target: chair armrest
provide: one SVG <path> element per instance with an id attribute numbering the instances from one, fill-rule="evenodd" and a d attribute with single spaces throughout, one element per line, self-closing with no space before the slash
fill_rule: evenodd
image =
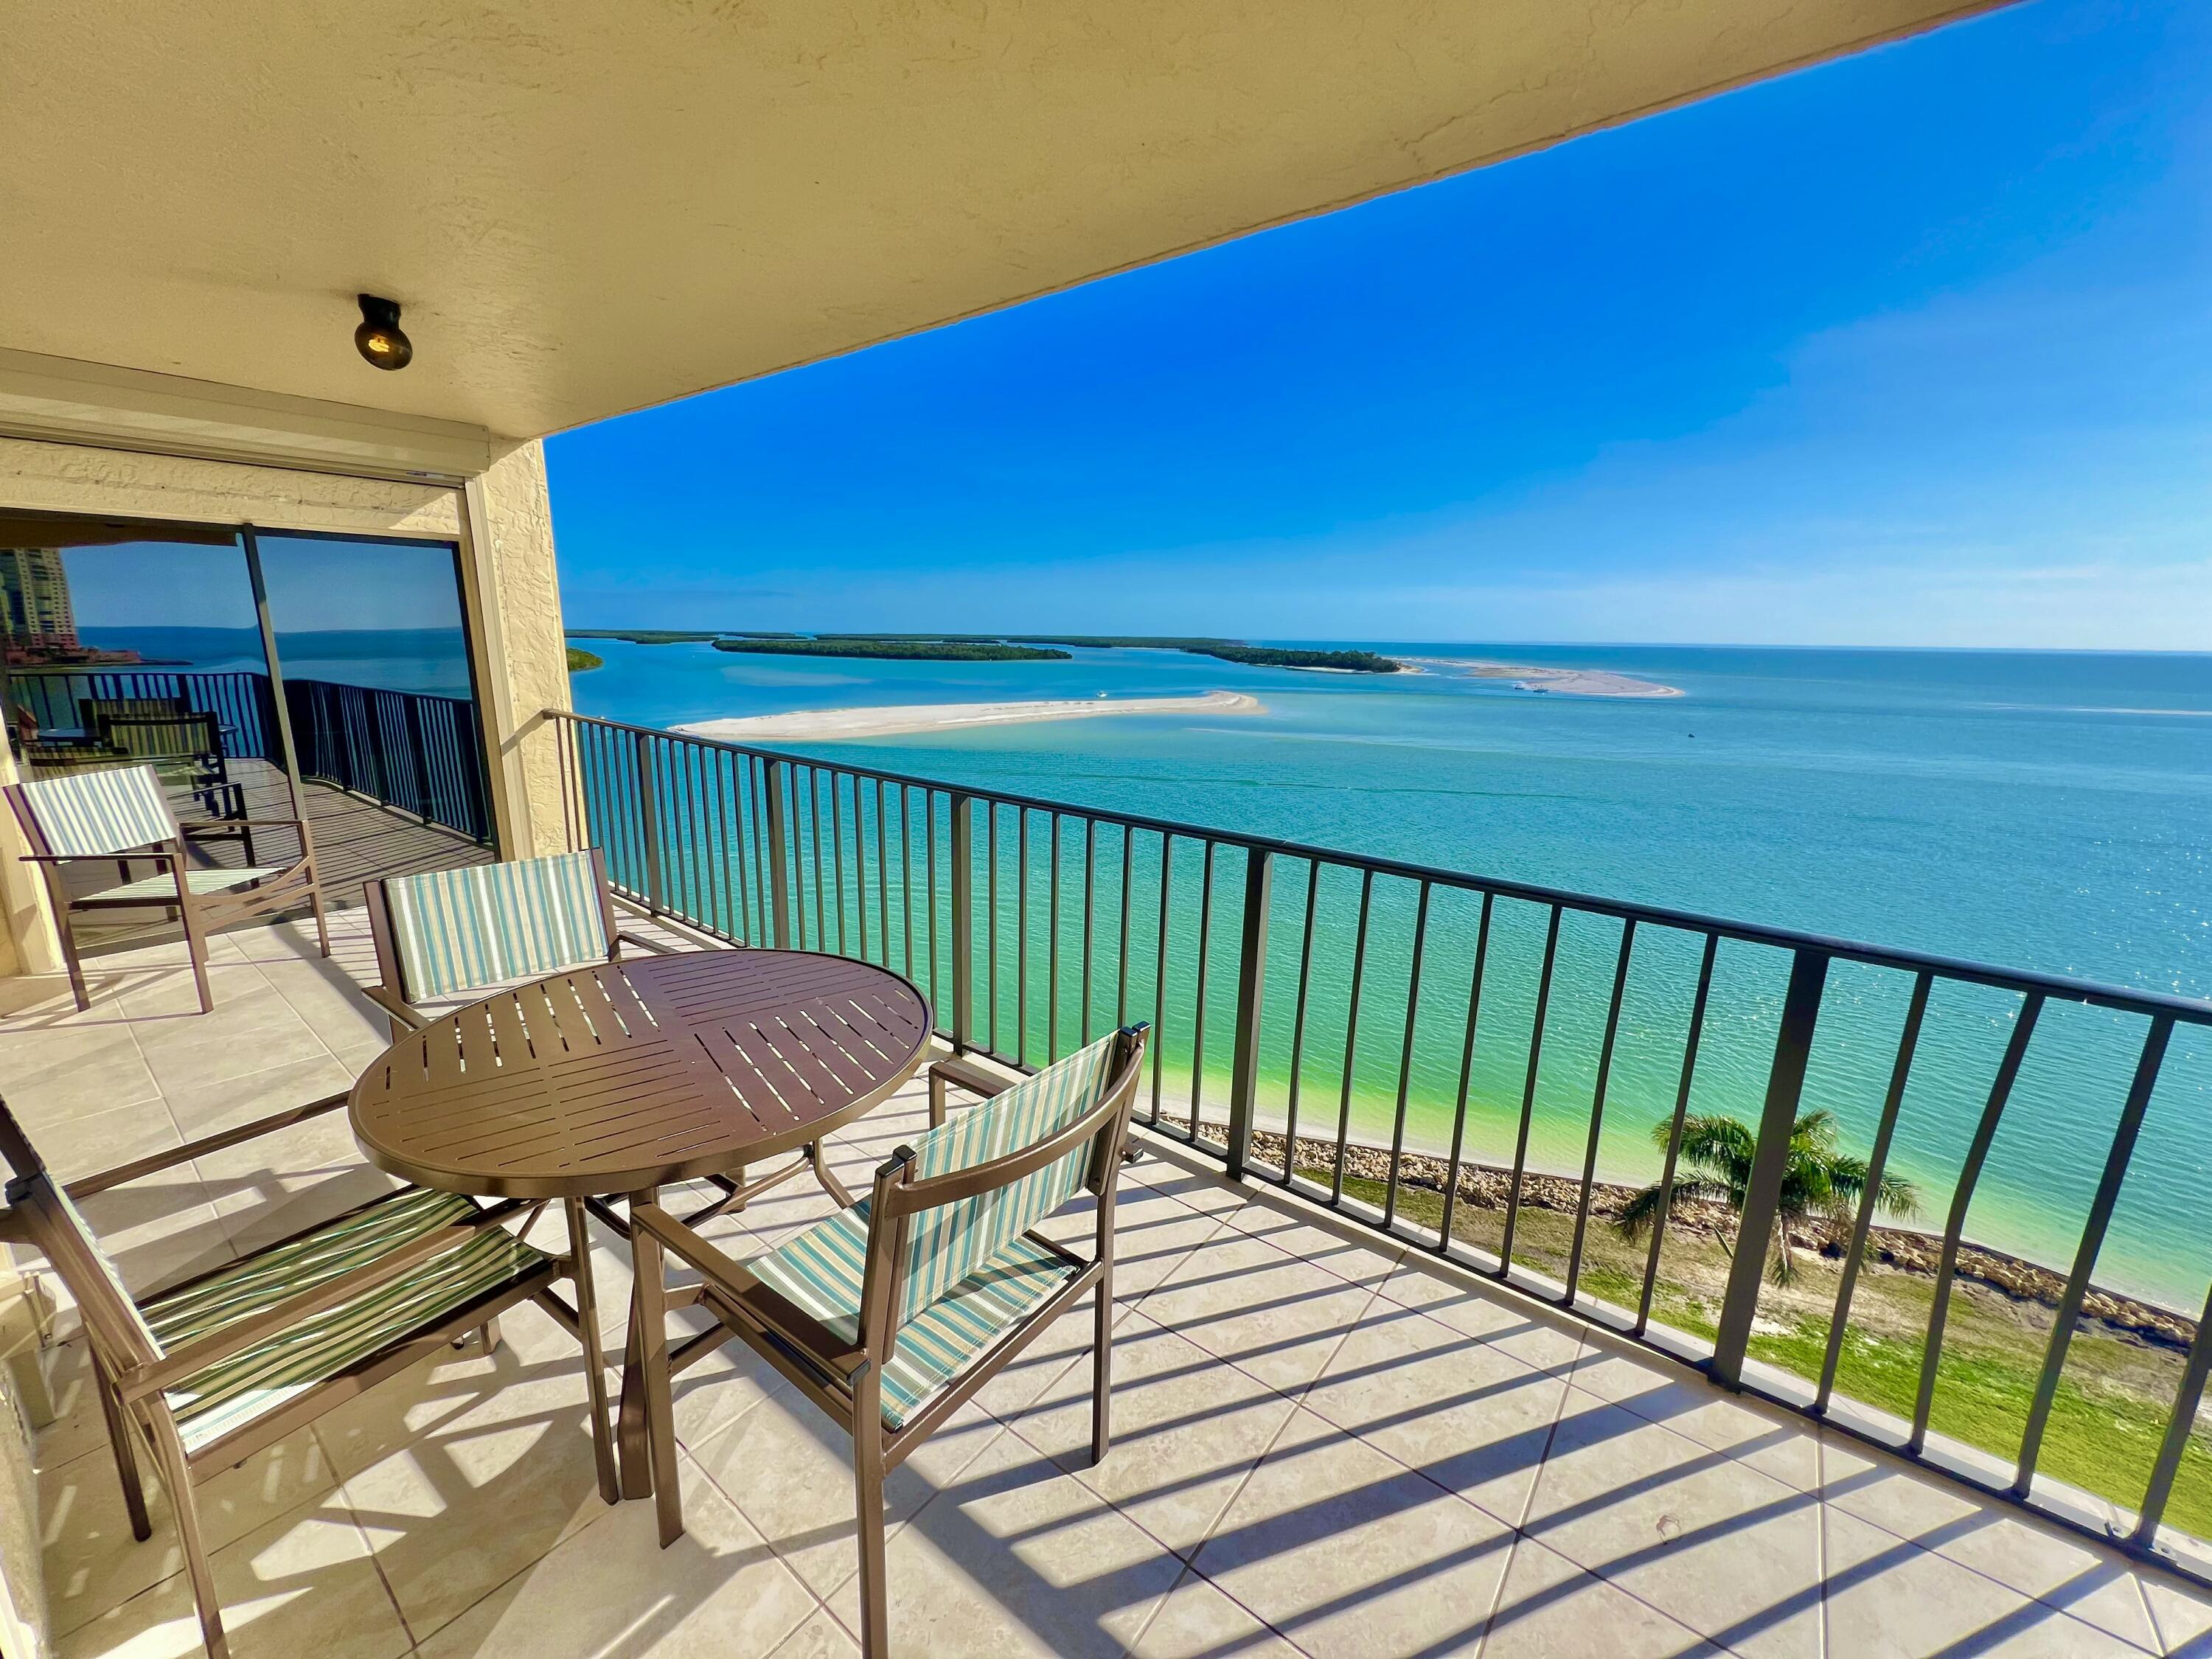
<path id="1" fill-rule="evenodd" d="M 993 1097 L 1012 1087 L 1019 1079 L 1002 1077 L 957 1055 L 933 1061 L 929 1068 L 929 1077 L 985 1098 Z"/>
<path id="2" fill-rule="evenodd" d="M 304 821 L 296 817 L 276 817 L 187 823 L 179 825 L 185 836 L 194 837 L 213 835 L 236 835 L 244 831 L 278 827 L 300 828 Z"/>
<path id="3" fill-rule="evenodd" d="M 526 1207 L 526 1200 L 509 1199 L 477 1211 L 473 1215 L 417 1237 L 377 1260 L 307 1291 L 237 1324 L 165 1354 L 159 1362 L 137 1368 L 126 1377 L 116 1379 L 126 1401 L 134 1401 L 157 1392 L 223 1358 L 243 1351 L 345 1302 L 465 1242 L 469 1237 Z"/>
<path id="4" fill-rule="evenodd" d="M 615 939 L 623 944 L 633 945 L 653 954 L 672 954 L 682 953 L 682 947 L 648 939 L 618 927 L 615 934 Z"/>
<path id="5" fill-rule="evenodd" d="M 151 851 L 133 848 L 117 852 L 66 855 L 24 854 L 17 855 L 21 861 L 58 866 L 84 862 L 110 863 L 121 859 L 141 860 L 173 864 L 179 854 L 173 852 Z"/>
<path id="6" fill-rule="evenodd" d="M 410 1032 L 422 1030 L 429 1023 L 428 1019 L 388 988 L 380 984 L 365 988 L 365 994 L 381 1009 Z"/>
<path id="7" fill-rule="evenodd" d="M 64 1189 L 72 1200 L 81 1200 L 198 1157 L 222 1150 L 294 1126 L 344 1106 L 350 1097 L 343 1091 L 302 1106 L 289 1109 L 152 1156 L 70 1182 Z"/>
<path id="8" fill-rule="evenodd" d="M 663 1247 L 702 1275 L 708 1287 L 739 1306 L 769 1331 L 835 1376 L 849 1380 L 868 1364 L 867 1355 L 802 1309 L 760 1282 L 750 1272 L 657 1205 L 632 1204 L 630 1224 L 650 1233 Z"/>

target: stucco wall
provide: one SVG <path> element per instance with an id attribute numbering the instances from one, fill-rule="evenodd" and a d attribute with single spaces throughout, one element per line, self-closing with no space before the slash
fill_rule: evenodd
<path id="1" fill-rule="evenodd" d="M 564 842 L 558 752 L 543 710 L 569 708 L 569 687 L 543 446 L 534 441 L 495 447 L 491 467 L 466 488 L 474 606 L 482 620 L 481 685 L 499 776 L 494 781 L 503 842 L 511 854 L 520 856 L 562 850 Z"/>

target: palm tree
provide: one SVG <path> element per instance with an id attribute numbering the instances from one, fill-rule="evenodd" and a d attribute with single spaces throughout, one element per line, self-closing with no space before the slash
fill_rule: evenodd
<path id="1" fill-rule="evenodd" d="M 1769 1272 L 1775 1284 L 1788 1285 L 1796 1274 L 1787 1237 L 1792 1225 L 1811 1224 L 1833 1229 L 1849 1227 L 1867 1187 L 1866 1161 L 1837 1150 L 1838 1127 L 1832 1112 L 1819 1109 L 1800 1115 L 1794 1124 L 1778 1203 Z M 1724 1115 L 1690 1115 L 1683 1120 L 1677 1176 L 1666 1201 L 1669 1214 L 1698 1204 L 1719 1204 L 1741 1216 L 1756 1152 L 1756 1133 L 1741 1121 Z M 1661 1188 L 1656 1183 L 1634 1195 L 1613 1224 L 1632 1242 L 1656 1223 L 1662 1205 Z M 1919 1210 L 1919 1193 L 1911 1182 L 1885 1173 L 1876 1199 L 1876 1208 L 1894 1218 L 1909 1218 Z M 1664 1150 L 1670 1138 L 1672 1124 L 1663 1120 L 1654 1126 L 1652 1139 Z M 1733 1241 L 1723 1238 L 1723 1249 L 1733 1254 Z"/>

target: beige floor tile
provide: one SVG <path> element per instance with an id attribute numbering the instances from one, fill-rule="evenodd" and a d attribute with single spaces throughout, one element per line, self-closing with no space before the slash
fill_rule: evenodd
<path id="1" fill-rule="evenodd" d="M 1004 1434 L 889 1543 L 887 1573 L 893 1651 L 918 1654 L 1119 1656 L 1137 1636 L 1180 1574 L 1180 1563 L 1135 1526 L 1017 1437 Z M 830 1605 L 849 1628 L 857 1629 L 859 1595 L 856 1577 L 830 1597 Z"/>
<path id="2" fill-rule="evenodd" d="M 70 1632 L 182 1570 L 183 1560 L 167 1501 L 143 1456 L 140 1466 L 148 1487 L 152 1535 L 142 1542 L 131 1534 L 116 1468 L 104 1439 L 84 1456 L 40 1472 L 39 1490 L 44 1574 L 55 1632 Z M 210 1550 L 220 1549 L 282 1516 L 325 1496 L 335 1486 L 335 1474 L 310 1431 L 303 1431 L 196 1486 L 194 1497 Z"/>
<path id="3" fill-rule="evenodd" d="M 1119 1186 L 1115 1212 L 1115 1295 L 1118 1302 L 1131 1304 L 1157 1285 L 1195 1249 L 1221 1230 L 1221 1222 L 1213 1216 L 1200 1213 L 1125 1175 Z M 1093 1201 L 1085 1196 L 1054 1215 L 1040 1231 L 1088 1258 L 1097 1233 Z"/>
<path id="4" fill-rule="evenodd" d="M 1480 1338 L 1468 1336 L 1409 1309 L 1378 1299 L 1344 1341 L 1302 1402 L 1309 1410 L 1354 1433 L 1510 1524 L 1519 1523 L 1568 1389 L 1563 1378 L 1529 1368 Z"/>
<path id="5" fill-rule="evenodd" d="M 699 1465 L 816 1595 L 826 1597 L 856 1571 L 855 1503 L 848 1438 L 836 1424 L 786 1384 L 780 1384 L 764 1400 L 691 1449 Z M 972 1401 L 886 1480 L 887 1529 L 896 1533 L 1004 1431 Z"/>
<path id="6" fill-rule="evenodd" d="M 1250 1196 L 1218 1176 L 1194 1172 L 1152 1148 L 1152 1144 L 1140 1133 L 1136 1141 L 1144 1153 L 1138 1162 L 1125 1168 L 1123 1179 L 1136 1181 L 1191 1208 L 1222 1217 L 1244 1206 Z"/>
<path id="7" fill-rule="evenodd" d="M 1289 1255 L 1350 1282 L 1371 1289 L 1377 1288 L 1390 1277 L 1402 1256 L 1403 1248 L 1378 1235 L 1369 1241 L 1352 1241 L 1255 1200 L 1225 1212 L 1227 1224 L 1249 1237 L 1261 1238 Z"/>
<path id="8" fill-rule="evenodd" d="M 550 1339 L 507 1341 L 490 1360 L 463 1356 L 446 1384 L 409 1372 L 323 1420 L 326 1442 L 344 1475 L 343 1498 L 363 1527 L 408 1623 L 418 1634 L 447 1622 L 567 1537 L 597 1525 L 611 1512 L 599 1493 L 581 1375 L 572 1343 L 555 1358 Z M 519 1310 L 504 1323 L 526 1330 L 532 1318 L 557 1335 L 559 1328 L 532 1310 Z M 403 1443 L 363 1464 L 363 1457 L 404 1435 Z"/>
<path id="9" fill-rule="evenodd" d="M 2051 1603 L 2130 1643 L 2154 1650 L 2158 1643 L 2132 1570 L 2118 1556 L 1938 1478 L 1921 1474 L 1838 1434 L 1825 1436 L 1823 1492 L 1828 1503 L 1847 1513 L 1918 1544 L 2008 1587 Z"/>
<path id="10" fill-rule="evenodd" d="M 163 1094 L 182 1131 L 194 1139 L 347 1091 L 356 1077 L 301 1028 L 289 1044 L 271 1040 L 262 1048 L 263 1065 L 253 1070 L 234 1068 L 164 1083 Z"/>
<path id="11" fill-rule="evenodd" d="M 51 1470 L 91 1451 L 106 1455 L 107 1440 L 104 1417 L 94 1389 L 84 1337 L 81 1334 L 71 1340 L 56 1342 L 45 1354 L 46 1375 L 57 1416 L 36 1431 L 33 1443 L 35 1468 Z"/>
<path id="12" fill-rule="evenodd" d="M 1294 1393 L 1316 1376 L 1344 1333 L 1357 1322 L 1373 1293 L 1285 1255 L 1263 1242 L 1224 1231 L 1195 1250 L 1138 1304 L 1147 1318 L 1174 1330 L 1218 1357 L 1229 1359 L 1272 1387 Z"/>
<path id="13" fill-rule="evenodd" d="M 2199 1589 L 2160 1572 L 2144 1571 L 2137 1577 L 2160 1645 L 2155 1650 L 2172 1655 L 2187 1655 L 2197 1659 L 2212 1653 L 2212 1593 Z"/>
<path id="14" fill-rule="evenodd" d="M 1519 1540 L 1482 1650 L 1485 1659 L 1720 1659 L 1721 1651 L 1694 1632 L 1533 1540 Z"/>
<path id="15" fill-rule="evenodd" d="M 1170 1548 L 1186 1555 L 1194 1552 L 1286 1421 L 1292 1407 L 1287 1399 L 1136 1313 L 1117 1329 L 1111 1399 L 1113 1439 L 1104 1462 L 1091 1464 L 1091 1368 L 1086 1362 L 1072 1364 L 1015 1425 L 1016 1431 Z"/>
<path id="16" fill-rule="evenodd" d="M 198 1158 L 194 1165 L 234 1246 L 243 1255 L 380 1197 L 401 1184 L 365 1161 L 342 1110 Z"/>
<path id="17" fill-rule="evenodd" d="M 1363 1656 L 1473 1654 L 1504 1573 L 1512 1534 L 1493 1518 L 1309 1413 L 1300 1410 L 1218 1524 L 1194 1562 L 1201 1573 L 1307 1652 L 1361 1659 Z"/>
<path id="18" fill-rule="evenodd" d="M 183 1010 L 139 1011 L 137 997 L 128 1000 L 134 1017 L 133 1033 L 157 1082 L 166 1093 L 207 1090 L 287 1060 L 323 1058 L 329 1051 L 293 1008 L 251 965 L 218 970 L 225 976 L 216 988 L 215 1010 L 205 1014 Z"/>
<path id="19" fill-rule="evenodd" d="M 2007 1659 L 2100 1659 L 2104 1656 L 2139 1656 L 2142 1650 L 1830 1505 L 1825 1510 L 1829 1652 L 1860 1659 L 1919 1659 L 1950 1654 L 2002 1655 Z"/>
<path id="20" fill-rule="evenodd" d="M 1299 1650 L 1196 1572 L 1188 1571 L 1128 1650 L 1131 1659 L 1296 1659 Z"/>
<path id="21" fill-rule="evenodd" d="M 1817 1427 L 1804 1419 L 1746 1398 L 1729 1396 L 1698 1377 L 1686 1376 L 1658 1359 L 1646 1360 L 1626 1355 L 1594 1340 L 1585 1345 L 1572 1376 L 1576 1389 L 1620 1406 L 1711 1449 L 1727 1452 L 1772 1477 L 1804 1492 L 1814 1490 L 1820 1480 L 1820 1435 Z"/>
<path id="22" fill-rule="evenodd" d="M 87 1197 L 78 1206 L 107 1257 L 114 1263 L 131 1292 L 142 1299 L 161 1289 L 234 1260 L 226 1231 L 190 1164 Z"/>
<path id="23" fill-rule="evenodd" d="M 265 977 L 318 1037 L 334 1051 L 372 1044 L 380 1048 L 390 1040 L 388 1018 L 368 1000 L 340 961 L 310 957 L 305 959 L 264 960 L 258 965 Z"/>
<path id="24" fill-rule="evenodd" d="M 1526 1528 L 1540 1541 L 1723 1646 L 1756 1656 L 1816 1656 L 1820 1650 L 1820 1547 L 1814 1498 L 1593 1396 L 1570 1394 L 1531 1503 Z"/>
<path id="25" fill-rule="evenodd" d="M 211 1556 L 230 1651 L 238 1659 L 390 1659 L 408 1650 L 409 1638 L 359 1531 L 337 1506 L 316 1506 L 274 1521 Z M 203 1652 L 196 1607 L 187 1579 L 181 1572 L 64 1638 L 58 1659 L 191 1659 Z"/>
<path id="26" fill-rule="evenodd" d="M 788 1638 L 775 1650 L 772 1659 L 858 1659 L 860 1650 L 857 1642 L 827 1609 L 818 1608 Z"/>
<path id="27" fill-rule="evenodd" d="M 75 1118 L 158 1100 L 161 1091 L 129 1028 L 118 1018 L 114 1024 L 27 1032 L 11 1031 L 0 1042 L 0 1093 L 33 1139 Z"/>
<path id="28" fill-rule="evenodd" d="M 580 1534 L 571 1537 L 431 1634 L 415 1623 L 423 1659 L 547 1659 L 550 1656 L 611 1653 L 741 1656 L 769 1653 L 819 1609 L 754 1528 L 684 1458 L 685 1533 L 665 1551 L 659 1545 L 653 1503 L 627 1503 Z"/>
<path id="29" fill-rule="evenodd" d="M 1401 1265 L 1382 1286 L 1379 1294 L 1386 1299 L 1418 1310 L 1468 1335 L 1479 1337 L 1532 1368 L 1565 1375 L 1576 1364 L 1583 1346 L 1580 1328 L 1565 1318 L 1534 1310 L 1504 1292 L 1480 1285 L 1472 1288 L 1436 1270 L 1409 1252 Z"/>
<path id="30" fill-rule="evenodd" d="M 56 1177 L 64 1182 L 173 1149 L 184 1141 L 163 1102 L 157 1097 L 109 1110 L 82 1114 L 33 1132 L 37 1150 Z"/>

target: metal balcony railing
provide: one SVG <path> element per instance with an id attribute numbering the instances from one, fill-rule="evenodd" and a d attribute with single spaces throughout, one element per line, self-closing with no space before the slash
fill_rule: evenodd
<path id="1" fill-rule="evenodd" d="M 1152 1024 L 1152 1073 L 1139 1118 L 1249 1176 L 1277 1185 L 1701 1365 L 1714 1380 L 1826 1420 L 2143 1553 L 2172 1554 L 2171 1503 L 2181 1481 L 2191 1517 L 2212 1511 L 2212 1454 L 2193 1431 L 2212 1359 L 2212 1315 L 2170 1320 L 2171 1396 L 2148 1444 L 2038 1476 L 2077 1328 L 2127 1182 L 2172 1156 L 2137 1157 L 2154 1097 L 2212 1054 L 2212 1003 L 1813 935 L 548 712 L 560 750 L 568 843 L 604 848 L 616 884 L 635 901 L 734 942 L 850 953 L 900 969 L 927 993 L 950 1042 L 1025 1067 L 1135 1018 Z M 2100 1154 L 2046 1175 L 2077 1199 L 2081 1224 L 2067 1266 L 2045 1269 L 2033 1396 L 1995 1433 L 1935 1422 L 1961 1265 L 1990 1254 L 1965 1234 L 1969 1211 L 2025 1073 L 2037 1097 L 2112 1127 Z M 1710 1071 L 1731 1069 L 1756 1133 L 1717 1310 L 1704 1333 L 1661 1317 L 1679 1304 L 1664 1264 L 1678 1225 L 1654 1226 L 1632 1273 L 1594 1268 L 1602 1162 L 1616 1154 L 1632 1091 L 1653 1112 L 1660 1206 L 1678 1179 L 1685 1124 Z M 1850 1398 L 1838 1379 L 1905 1103 L 1931 1052 L 1974 1080 L 1930 1257 L 1933 1288 L 1908 1407 L 1889 1413 Z M 1760 1335 L 1771 1247 L 1787 1218 L 1793 1126 L 1822 1101 L 1853 1102 L 1873 1124 L 1863 1199 L 1827 1244 L 1841 1265 L 1823 1346 L 1792 1355 Z M 1563 1113 L 1575 1119 L 1564 1174 L 1547 1174 L 1536 1152 Z M 1555 1246 L 1530 1248 L 1540 1204 Z"/>
<path id="2" fill-rule="evenodd" d="M 284 684 L 287 714 L 303 778 L 334 785 L 489 843 L 491 829 L 476 709 L 469 700 L 287 677 Z M 46 729 L 76 729 L 87 699 L 180 698 L 188 712 L 216 714 L 227 757 L 283 764 L 271 678 L 252 671 L 209 672 L 149 669 L 79 670 L 15 669 L 9 676 L 9 695 Z"/>

